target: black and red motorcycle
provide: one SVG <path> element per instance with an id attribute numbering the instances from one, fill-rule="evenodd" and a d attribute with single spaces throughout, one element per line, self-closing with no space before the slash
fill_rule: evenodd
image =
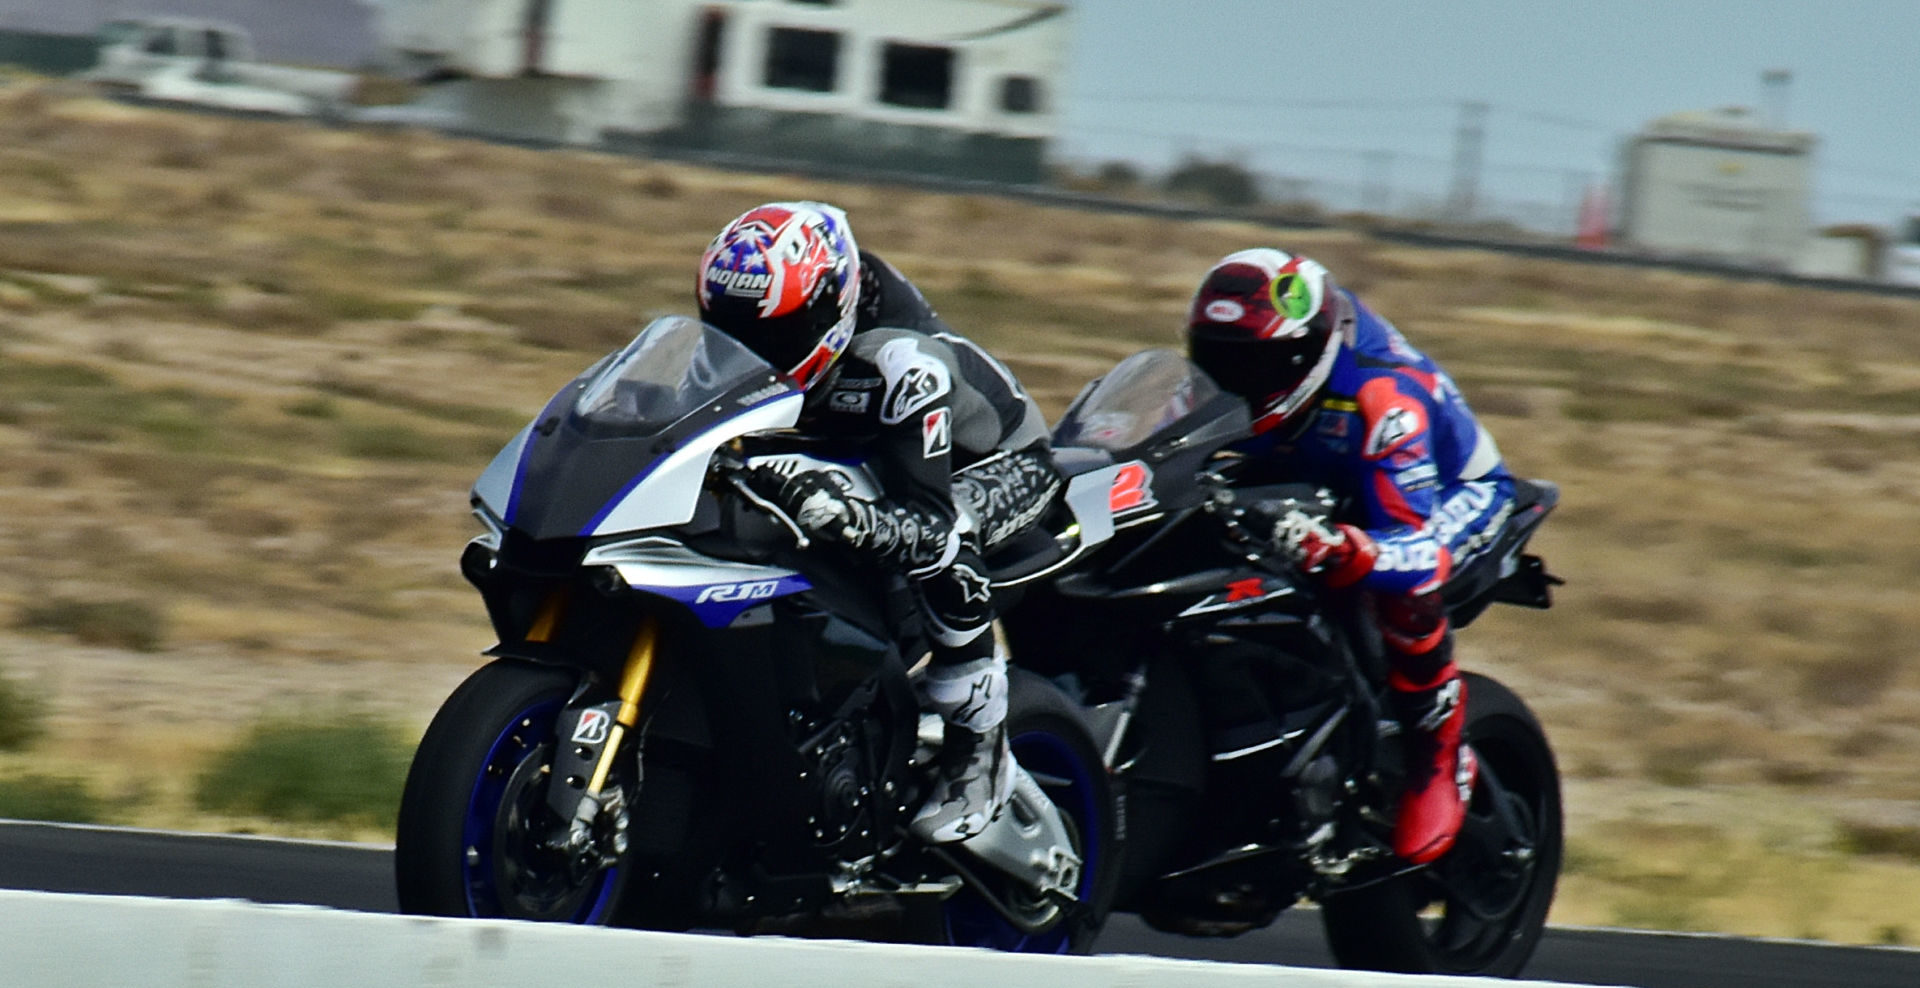
<path id="1" fill-rule="evenodd" d="M 1317 901 L 1334 956 L 1344 967 L 1513 977 L 1529 958 L 1542 932 L 1563 855 L 1560 789 L 1554 757 L 1538 721 L 1516 694 L 1489 676 L 1468 673 L 1465 738 L 1481 764 L 1465 824 L 1452 850 L 1430 865 L 1413 866 L 1391 853 L 1389 836 L 1404 775 L 1399 725 L 1387 710 L 1383 648 L 1358 596 L 1327 590 L 1269 553 L 1244 528 L 1242 516 L 1256 502 L 1336 515 L 1342 506 L 1311 486 L 1236 487 L 1230 445 L 1247 434 L 1248 410 L 1177 353 L 1158 349 L 1133 356 L 1082 392 L 1055 431 L 1056 459 L 1068 475 L 1111 469 L 1112 535 L 1074 565 L 1029 588 L 1003 618 L 1014 661 L 1051 678 L 1082 702 L 1125 804 L 1126 849 L 1114 905 L 1163 930 L 1195 935 L 1233 935 L 1264 927 L 1298 900 Z M 1443 591 L 1454 626 L 1465 627 L 1494 602 L 1547 608 L 1554 579 L 1526 544 L 1558 500 L 1551 483 L 1519 481 L 1515 506 L 1490 548 L 1452 577 Z"/>

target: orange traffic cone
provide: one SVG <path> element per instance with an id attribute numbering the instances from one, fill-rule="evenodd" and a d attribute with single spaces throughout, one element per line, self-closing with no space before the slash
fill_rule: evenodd
<path id="1" fill-rule="evenodd" d="M 1581 203 L 1578 218 L 1575 245 L 1585 249 L 1605 249 L 1609 242 L 1609 210 L 1605 186 L 1595 185 L 1588 187 Z"/>

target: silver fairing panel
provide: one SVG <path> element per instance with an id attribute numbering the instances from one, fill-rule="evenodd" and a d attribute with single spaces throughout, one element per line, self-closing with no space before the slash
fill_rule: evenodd
<path id="1" fill-rule="evenodd" d="M 599 536 L 680 525 L 692 520 L 714 450 L 732 440 L 751 433 L 791 427 L 797 422 L 804 396 L 796 391 L 718 423 L 715 427 L 694 437 L 659 463 L 615 505 L 588 535 Z"/>

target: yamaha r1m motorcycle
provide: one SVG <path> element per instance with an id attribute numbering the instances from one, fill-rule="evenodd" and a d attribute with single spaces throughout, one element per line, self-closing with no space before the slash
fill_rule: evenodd
<path id="1" fill-rule="evenodd" d="M 1051 953 L 1085 949 L 1097 932 L 1117 877 L 1117 813 L 1101 753 L 1069 698 L 1035 674 L 1014 671 L 1007 725 L 1019 777 L 1009 810 L 964 844 L 923 846 L 904 827 L 930 787 L 944 725 L 916 705 L 908 670 L 928 648 L 903 581 L 805 535 L 739 479 L 751 466 L 830 470 L 855 497 L 879 493 L 865 466 L 777 434 L 795 423 L 804 397 L 759 357 L 696 319 L 658 319 L 560 391 L 477 479 L 471 502 L 486 531 L 464 550 L 462 572 L 481 594 L 500 643 L 432 719 L 406 779 L 394 863 L 402 912 L 682 929 L 697 927 L 902 939 Z M 1084 478 L 1066 496 L 1078 543 L 1113 529 L 1105 512 L 1112 471 Z"/>
<path id="2" fill-rule="evenodd" d="M 1162 350 L 1134 355 L 1081 394 L 1054 432 L 1055 454 L 1065 473 L 1118 467 L 1110 502 L 1118 531 L 1085 561 L 1035 587 L 1003 617 L 1014 660 L 1056 678 L 1089 705 L 1095 724 L 1117 724 L 1104 751 L 1126 800 L 1127 852 L 1115 905 L 1164 930 L 1196 935 L 1233 935 L 1261 928 L 1302 897 L 1318 901 L 1333 954 L 1344 967 L 1513 976 L 1528 959 L 1542 932 L 1562 856 L 1560 787 L 1554 758 L 1537 720 L 1516 695 L 1489 676 L 1468 673 L 1465 738 L 1480 765 L 1464 827 L 1450 852 L 1421 868 L 1392 855 L 1389 838 L 1404 774 L 1399 725 L 1387 710 L 1385 655 L 1360 595 L 1329 590 L 1264 551 L 1244 514 L 1253 505 L 1334 514 L 1340 507 L 1322 492 L 1299 484 L 1237 490 L 1231 483 L 1236 457 L 1221 450 L 1247 434 L 1248 410 L 1178 354 Z M 1463 628 L 1494 601 L 1546 608 L 1553 579 L 1525 546 L 1558 499 L 1549 483 L 1518 481 L 1516 504 L 1484 548 L 1442 590 L 1452 622 Z"/>

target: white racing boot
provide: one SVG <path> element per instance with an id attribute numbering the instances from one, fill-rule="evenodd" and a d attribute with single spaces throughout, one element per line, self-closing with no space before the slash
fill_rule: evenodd
<path id="1" fill-rule="evenodd" d="M 1008 683 L 1006 657 L 997 651 L 993 656 L 955 665 L 929 667 L 918 686 L 923 699 L 948 725 L 931 794 L 909 825 L 910 832 L 927 843 L 959 842 L 981 832 L 1006 806 L 1013 787 L 1016 764 L 1011 755 L 1005 731 Z"/>

